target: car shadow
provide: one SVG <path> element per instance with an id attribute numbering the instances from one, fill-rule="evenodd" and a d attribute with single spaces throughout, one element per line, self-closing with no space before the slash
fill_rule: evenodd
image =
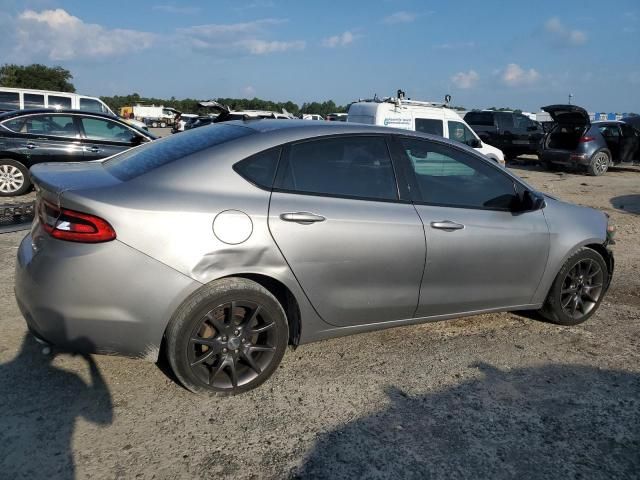
<path id="1" fill-rule="evenodd" d="M 499 370 L 489 365 L 476 365 L 481 375 L 439 392 L 426 395 L 412 396 L 396 388 L 388 387 L 389 406 L 320 436 L 302 464 L 290 473 L 290 478 L 414 478 L 418 479 L 431 478 L 632 478 L 640 472 L 640 374 L 574 365 L 549 365 L 532 368 Z"/>
<path id="2" fill-rule="evenodd" d="M 626 213 L 640 215 L 640 194 L 633 194 L 629 195 L 624 195 L 616 197 L 611 198 L 610 201 L 611 205 L 616 209 Z"/>
<path id="3" fill-rule="evenodd" d="M 20 351 L 14 359 L 0 366 L 0 478 L 42 478 L 75 479 L 75 466 L 71 443 L 76 421 L 81 418 L 98 425 L 111 425 L 113 418 L 113 406 L 108 388 L 91 355 L 82 355 L 88 366 L 90 382 L 86 383 L 79 375 L 52 365 L 55 355 L 44 355 L 41 348 L 30 335 L 25 335 Z M 83 350 L 92 347 L 88 340 L 80 339 L 79 344 Z"/>

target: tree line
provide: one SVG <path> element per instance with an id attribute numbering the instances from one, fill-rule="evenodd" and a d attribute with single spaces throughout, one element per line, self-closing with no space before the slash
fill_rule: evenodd
<path id="1" fill-rule="evenodd" d="M 307 114 L 319 114 L 325 116 L 331 113 L 347 112 L 348 106 L 336 105 L 333 100 L 305 103 L 300 106 L 292 101 L 278 102 L 256 98 L 251 99 L 235 98 L 177 99 L 173 97 L 168 99 L 145 97 L 137 93 L 127 95 L 105 96 L 100 97 L 115 113 L 119 112 L 122 107 L 135 105 L 139 103 L 160 105 L 173 108 L 186 113 L 204 113 L 208 111 L 197 103 L 203 100 L 215 100 L 228 106 L 233 110 L 266 110 L 279 112 L 283 109 L 294 115 Z M 48 90 L 74 93 L 76 89 L 72 82 L 73 76 L 70 71 L 59 66 L 51 67 L 40 64 L 25 65 L 5 64 L 0 69 L 0 86 L 9 87 Z"/>

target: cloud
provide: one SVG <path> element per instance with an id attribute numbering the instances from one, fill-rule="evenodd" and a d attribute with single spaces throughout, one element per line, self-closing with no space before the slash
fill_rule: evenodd
<path id="1" fill-rule="evenodd" d="M 178 6 L 171 4 L 162 4 L 160 5 L 153 5 L 152 10 L 158 11 L 171 14 L 187 14 L 187 15 L 199 13 L 202 10 L 198 7 L 192 6 Z"/>
<path id="2" fill-rule="evenodd" d="M 322 40 L 322 46 L 330 48 L 334 48 L 340 46 L 346 46 L 352 43 L 358 36 L 349 31 L 345 31 L 345 32 L 341 34 L 328 37 Z"/>
<path id="3" fill-rule="evenodd" d="M 556 17 L 552 17 L 546 21 L 544 26 L 551 38 L 557 45 L 565 47 L 575 47 L 584 45 L 588 39 L 587 34 L 583 31 L 575 29 L 571 29 L 566 26 Z"/>
<path id="4" fill-rule="evenodd" d="M 245 98 L 251 98 L 255 97 L 256 91 L 256 89 L 252 86 L 248 85 L 250 86 L 247 86 L 242 89 L 242 93 Z"/>
<path id="5" fill-rule="evenodd" d="M 151 48 L 157 37 L 152 33 L 140 31 L 123 29 L 108 29 L 100 25 L 87 23 L 61 9 L 37 11 L 27 10 L 19 15 L 15 23 L 15 42 L 14 51 L 18 53 L 25 59 L 42 58 L 53 61 L 59 61 L 86 58 L 92 59 L 129 54 Z"/>
<path id="6" fill-rule="evenodd" d="M 403 11 L 398 11 L 388 16 L 383 19 L 383 23 L 390 24 L 412 23 L 418 16 L 414 13 Z"/>
<path id="7" fill-rule="evenodd" d="M 503 70 L 498 72 L 500 74 L 502 82 L 506 85 L 510 87 L 529 86 L 535 84 L 540 78 L 540 74 L 533 68 L 526 70 L 514 63 L 508 65 Z"/>
<path id="8" fill-rule="evenodd" d="M 449 50 L 466 49 L 475 48 L 476 44 L 472 40 L 467 42 L 462 42 L 446 43 L 435 45 L 432 47 L 436 50 Z"/>
<path id="9" fill-rule="evenodd" d="M 477 72 L 471 69 L 467 72 L 459 72 L 452 76 L 451 80 L 458 88 L 463 89 L 469 89 L 473 87 L 479 81 L 479 76 Z"/>
<path id="10" fill-rule="evenodd" d="M 230 55 L 241 54 L 260 55 L 288 51 L 303 50 L 306 46 L 306 42 L 301 40 L 285 41 L 271 40 L 267 39 L 269 27 L 288 22 L 287 20 L 268 18 L 249 22 L 230 24 L 213 24 L 201 25 L 178 29 L 176 34 L 182 41 L 195 50 L 206 53 L 211 52 L 218 54 Z"/>

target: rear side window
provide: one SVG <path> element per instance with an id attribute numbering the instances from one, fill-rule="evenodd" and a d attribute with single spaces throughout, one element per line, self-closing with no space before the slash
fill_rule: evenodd
<path id="1" fill-rule="evenodd" d="M 620 132 L 618 126 L 616 125 L 604 125 L 599 127 L 599 130 L 604 137 L 607 138 L 616 138 L 620 136 Z"/>
<path id="2" fill-rule="evenodd" d="M 366 199 L 397 200 L 397 191 L 395 178 L 385 139 L 381 137 L 338 137 L 311 141 L 292 145 L 287 160 L 284 165 L 279 187 L 284 191 Z"/>
<path id="3" fill-rule="evenodd" d="M 280 148 L 276 148 L 256 154 L 238 163 L 233 166 L 234 170 L 244 178 L 250 182 L 264 189 L 270 189 L 272 188 L 275 175 L 281 150 Z"/>
<path id="4" fill-rule="evenodd" d="M 80 110 L 95 112 L 104 113 L 109 113 L 102 103 L 94 99 L 86 98 L 80 98 Z"/>
<path id="5" fill-rule="evenodd" d="M 6 92 L 0 91 L 0 110 L 7 110 L 7 111 L 20 109 L 20 105 L 19 94 L 18 92 Z"/>
<path id="6" fill-rule="evenodd" d="M 48 135 L 62 137 L 67 137 L 76 138 L 78 133 L 72 117 L 67 115 L 52 115 L 47 114 L 43 115 L 30 115 L 9 120 L 2 124 L 14 132 L 37 135 Z"/>
<path id="7" fill-rule="evenodd" d="M 72 101 L 70 97 L 59 96 L 49 95 L 48 98 L 48 108 L 67 109 L 72 109 Z"/>
<path id="8" fill-rule="evenodd" d="M 443 135 L 443 121 L 436 119 L 426 119 L 416 118 L 415 121 L 415 131 L 436 135 L 442 137 Z"/>
<path id="9" fill-rule="evenodd" d="M 154 141 L 148 144 L 128 150 L 105 161 L 104 166 L 112 175 L 124 181 L 134 178 L 167 164 L 217 145 L 225 143 L 254 133 L 253 129 L 228 125 L 218 124 L 207 128 L 190 130 L 177 135 Z"/>
<path id="10" fill-rule="evenodd" d="M 28 109 L 43 108 L 44 106 L 44 94 L 29 94 L 25 93 L 23 95 L 24 109 Z"/>
<path id="11" fill-rule="evenodd" d="M 493 114 L 490 112 L 470 112 L 465 115 L 464 119 L 468 124 L 473 125 L 492 126 L 494 125 Z"/>

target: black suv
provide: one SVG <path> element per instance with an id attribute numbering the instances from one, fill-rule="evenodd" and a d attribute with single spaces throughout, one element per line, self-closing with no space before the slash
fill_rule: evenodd
<path id="1" fill-rule="evenodd" d="M 514 158 L 522 154 L 537 154 L 539 146 L 544 134 L 543 126 L 520 113 L 493 111 L 488 111 L 471 111 L 464 116 L 464 120 L 469 124 L 478 135 L 482 141 L 498 148 L 504 152 L 506 158 Z"/>
<path id="2" fill-rule="evenodd" d="M 20 195 L 28 191 L 31 186 L 28 169 L 35 164 L 45 162 L 66 162 L 96 160 L 107 157 L 156 138 L 148 132 L 132 126 L 110 115 L 74 110 L 37 109 L 39 110 L 21 110 L 0 114 L 0 197 Z"/>

